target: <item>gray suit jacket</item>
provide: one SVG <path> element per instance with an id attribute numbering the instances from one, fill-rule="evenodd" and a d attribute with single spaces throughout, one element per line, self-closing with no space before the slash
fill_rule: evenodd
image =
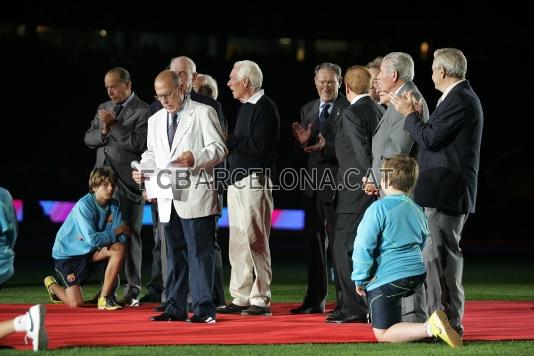
<path id="1" fill-rule="evenodd" d="M 117 118 L 117 122 L 104 138 L 100 132 L 101 124 L 98 114 L 99 109 L 113 110 L 115 105 L 110 101 L 100 104 L 88 130 L 85 134 L 85 144 L 90 148 L 96 150 L 96 157 L 95 168 L 110 165 L 117 175 L 118 184 L 127 187 L 127 191 L 131 192 L 130 200 L 139 200 L 141 192 L 138 190 L 138 186 L 132 179 L 132 169 L 130 165 L 132 161 L 141 159 L 141 154 L 146 149 L 147 135 L 147 123 L 150 112 L 149 105 L 142 101 L 135 95 L 126 105 L 122 110 Z M 109 164 L 105 164 L 107 159 Z"/>
<path id="2" fill-rule="evenodd" d="M 372 165 L 374 176 L 379 184 L 381 176 L 379 170 L 382 165 L 383 158 L 399 154 L 409 154 L 412 149 L 414 141 L 404 129 L 405 118 L 391 105 L 390 105 L 381 119 L 373 135 L 372 142 L 372 149 L 373 161 Z M 406 82 L 397 95 L 399 96 L 406 91 L 412 91 L 414 96 L 419 100 L 422 96 L 415 84 L 412 82 Z M 423 120 L 426 122 L 429 116 L 429 111 L 426 102 L 423 97 Z"/>

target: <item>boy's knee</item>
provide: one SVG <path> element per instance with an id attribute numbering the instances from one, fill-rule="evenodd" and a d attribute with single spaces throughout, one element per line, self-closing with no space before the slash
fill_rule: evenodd
<path id="1" fill-rule="evenodd" d="M 112 254 L 121 255 L 121 256 L 124 255 L 125 251 L 125 244 L 120 242 L 117 242 L 111 245 L 111 250 Z"/>
<path id="2" fill-rule="evenodd" d="M 383 329 L 373 329 L 375 337 L 376 338 L 378 342 L 387 342 L 390 340 L 388 340 L 385 332 L 387 331 Z"/>
<path id="3" fill-rule="evenodd" d="M 81 307 L 84 305 L 83 301 L 73 300 L 69 300 L 66 304 L 70 307 L 76 308 Z"/>

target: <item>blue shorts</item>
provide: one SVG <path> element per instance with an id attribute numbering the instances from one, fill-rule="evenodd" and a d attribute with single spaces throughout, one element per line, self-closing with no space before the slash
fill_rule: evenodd
<path id="1" fill-rule="evenodd" d="M 371 315 L 371 322 L 374 328 L 381 329 L 387 329 L 391 326 L 402 321 L 402 312 L 401 299 L 411 295 L 423 285 L 425 279 L 426 273 L 424 274 L 403 278 L 383 285 L 367 292 L 367 297 Z"/>
<path id="2" fill-rule="evenodd" d="M 93 253 L 79 256 L 74 256 L 66 259 L 54 260 L 55 269 L 57 278 L 57 282 L 65 288 L 75 285 L 82 286 L 91 276 L 96 265 L 92 260 Z"/>

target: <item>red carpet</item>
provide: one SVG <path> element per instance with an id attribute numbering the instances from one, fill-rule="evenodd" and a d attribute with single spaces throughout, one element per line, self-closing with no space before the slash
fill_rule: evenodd
<path id="1" fill-rule="evenodd" d="M 49 349 L 77 346 L 141 345 L 216 344 L 273 344 L 375 342 L 371 326 L 364 324 L 328 324 L 324 322 L 325 315 L 296 316 L 289 314 L 289 310 L 296 305 L 285 303 L 274 303 L 272 317 L 249 317 L 218 314 L 216 324 L 193 324 L 182 322 L 150 322 L 149 317 L 156 314 L 152 309 L 155 305 L 145 305 L 135 309 L 127 308 L 117 311 L 99 311 L 94 307 L 73 309 L 60 305 L 47 305 L 47 315 L 46 324 L 50 339 Z M 464 322 L 465 328 L 465 340 L 515 340 L 534 339 L 534 302 L 476 301 L 467 302 Z M 2 304 L 0 308 L 0 320 L 5 320 L 25 312 L 29 306 L 18 304 Z M 0 340 L 0 347 L 8 345 L 18 349 L 27 349 L 22 332 Z"/>

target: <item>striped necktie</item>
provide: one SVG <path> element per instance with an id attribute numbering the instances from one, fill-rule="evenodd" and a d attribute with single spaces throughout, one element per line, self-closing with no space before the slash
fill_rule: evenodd
<path id="1" fill-rule="evenodd" d="M 328 109 L 330 108 L 331 104 L 327 103 L 325 104 L 324 104 L 321 112 L 319 118 L 319 132 L 322 132 L 326 124 L 329 114 Z"/>

